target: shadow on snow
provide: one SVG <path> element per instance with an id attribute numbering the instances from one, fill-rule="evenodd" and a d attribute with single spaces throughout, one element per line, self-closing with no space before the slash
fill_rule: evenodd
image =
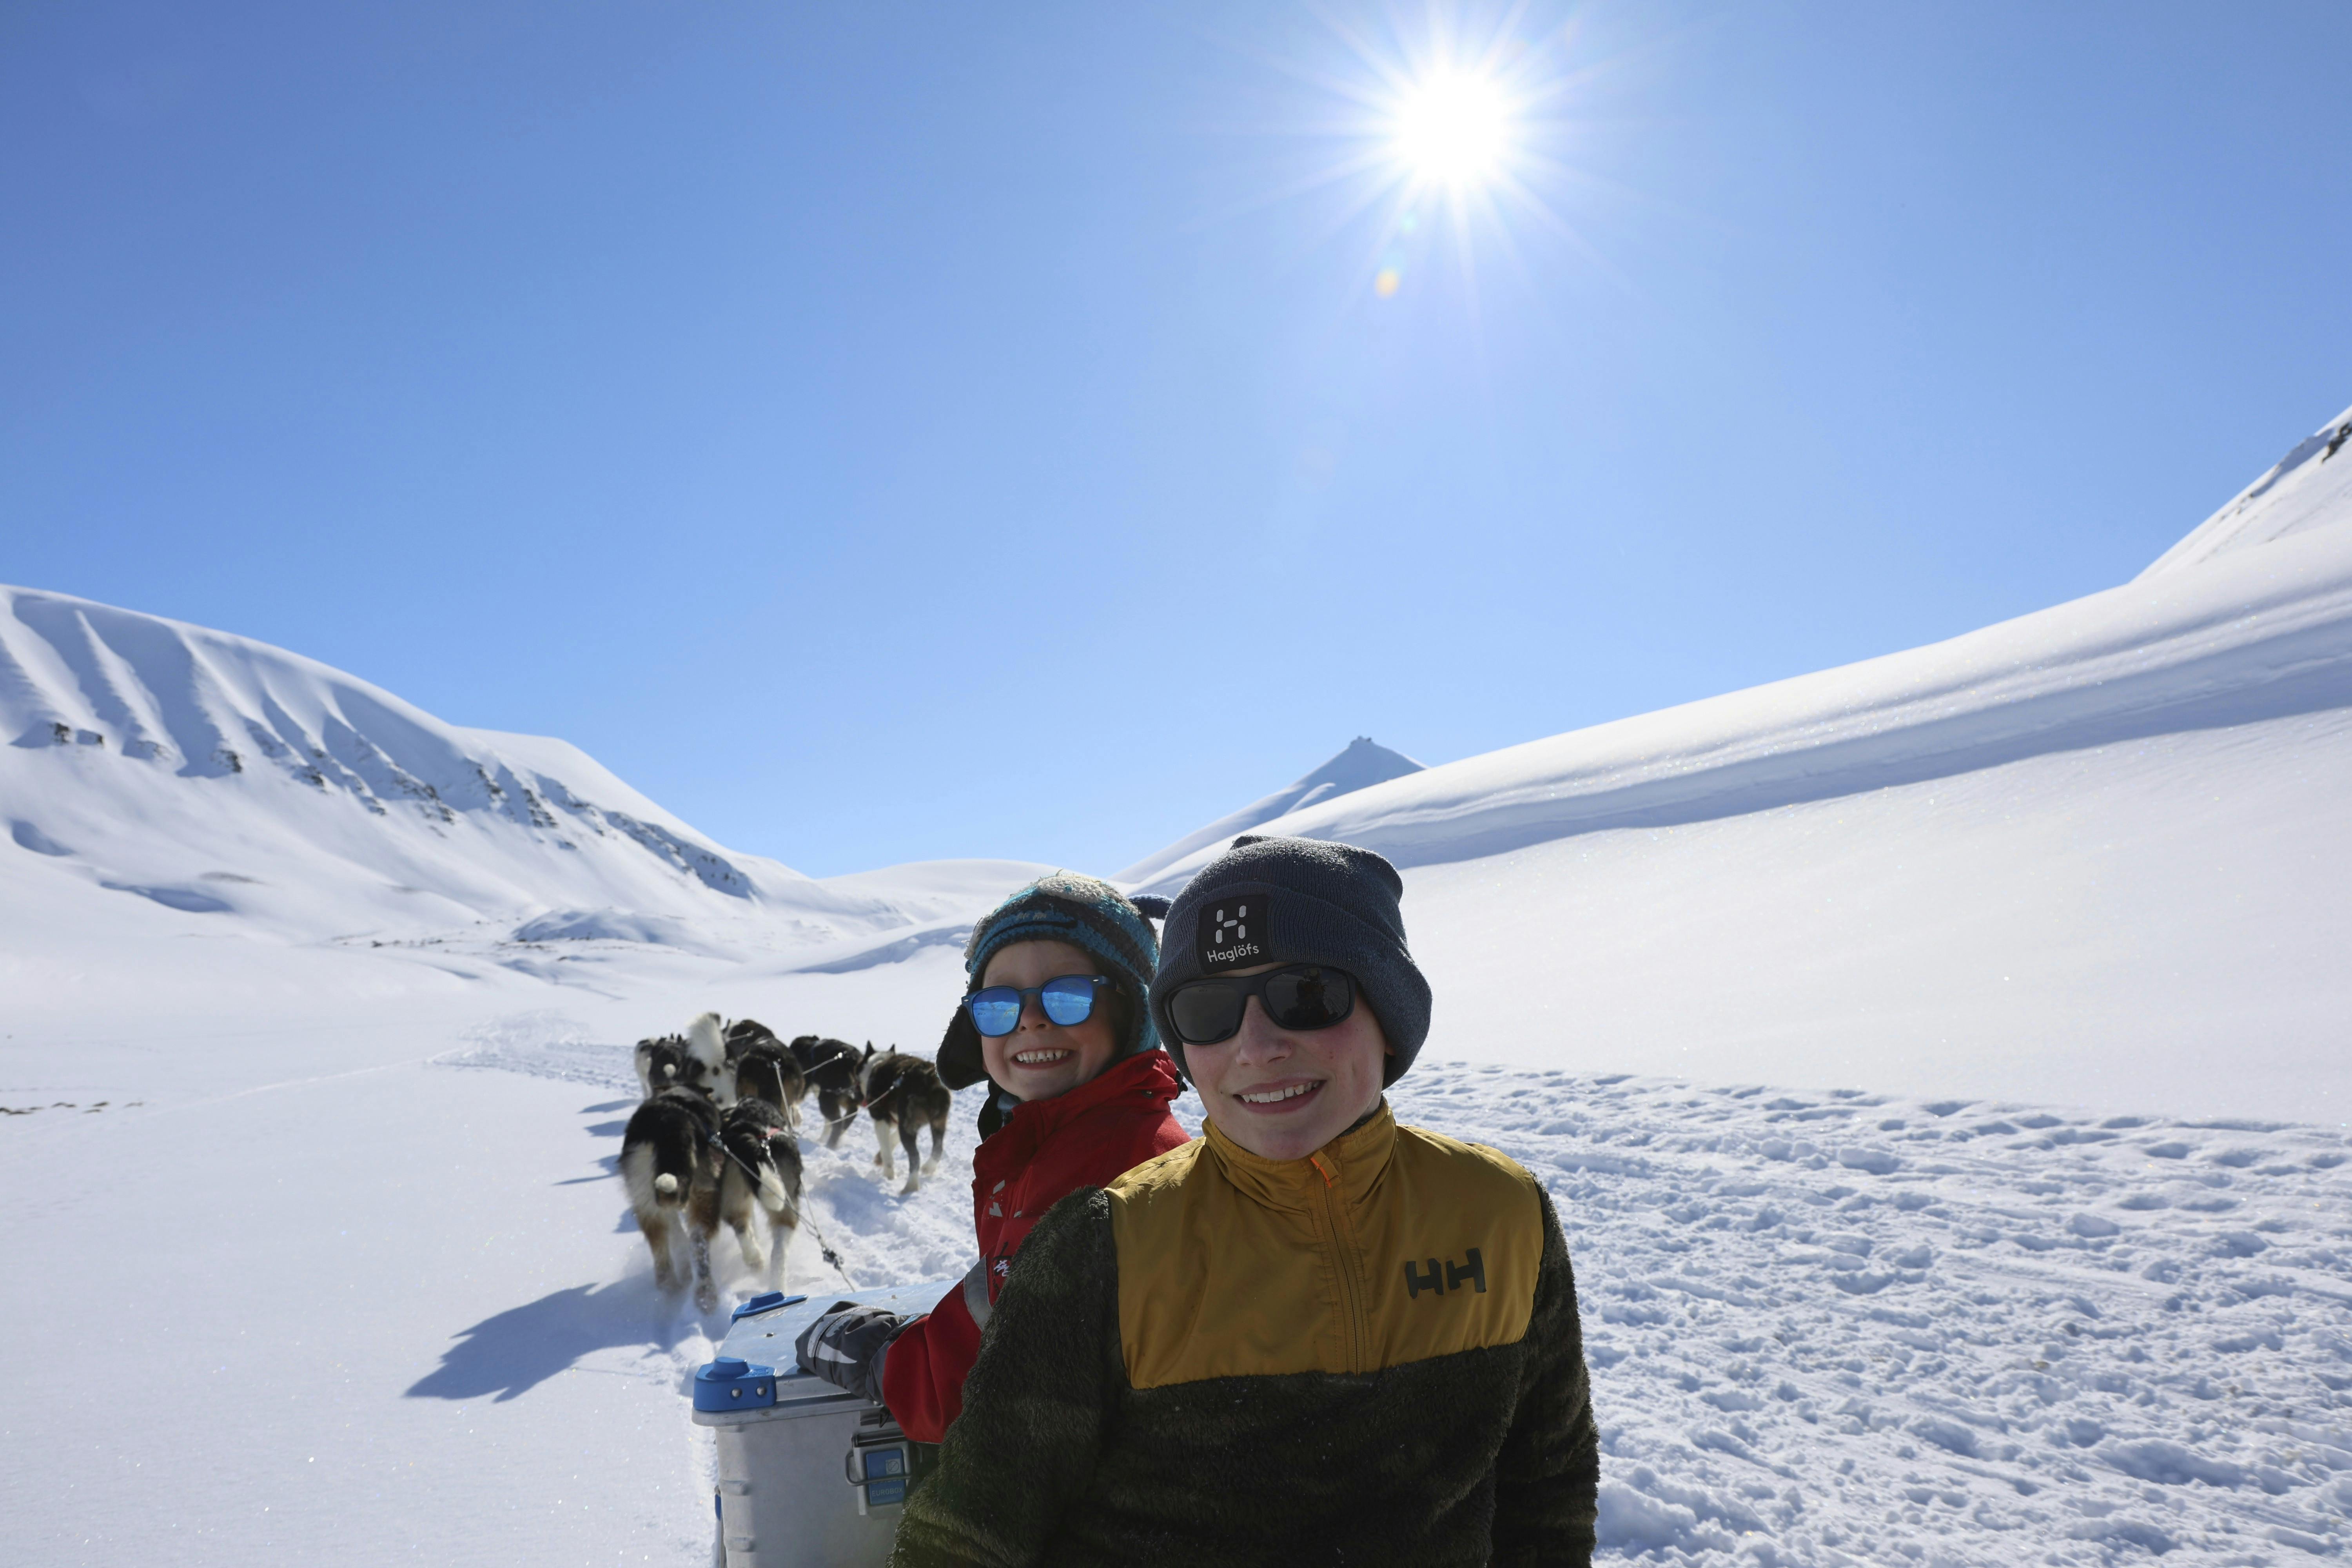
<path id="1" fill-rule="evenodd" d="M 407 1389 L 404 1396 L 460 1400 L 495 1394 L 498 1402 L 510 1401 L 597 1351 L 634 1345 L 666 1351 L 701 1328 L 691 1315 L 678 1313 L 655 1290 L 648 1277 L 600 1286 L 580 1286 L 554 1291 L 534 1301 L 496 1314 L 462 1331 L 443 1355 L 441 1365 Z"/>

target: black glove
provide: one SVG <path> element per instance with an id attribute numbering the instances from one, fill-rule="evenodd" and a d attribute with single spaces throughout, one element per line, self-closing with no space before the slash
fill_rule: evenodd
<path id="1" fill-rule="evenodd" d="M 887 1347 L 911 1320 L 882 1308 L 844 1302 L 837 1302 L 802 1333 L 794 1345 L 801 1369 L 878 1405 L 884 1404 L 881 1383 Z"/>

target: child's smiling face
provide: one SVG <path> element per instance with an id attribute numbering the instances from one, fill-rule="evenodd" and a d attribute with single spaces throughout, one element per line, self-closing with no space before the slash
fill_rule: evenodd
<path id="1" fill-rule="evenodd" d="M 982 1037 L 982 1055 L 990 1078 L 1023 1101 L 1050 1099 L 1093 1079 L 1110 1064 L 1117 1048 L 1106 987 L 1099 991 L 1089 1016 L 1075 1026 L 1059 1026 L 1045 1016 L 1038 997 L 1024 997 L 1020 1022 L 1010 1035 Z M 1099 975 L 1102 964 L 1076 945 L 1049 939 L 1013 942 L 992 957 L 982 977 L 982 988 L 1003 985 L 1028 991 L 1063 975 Z"/>

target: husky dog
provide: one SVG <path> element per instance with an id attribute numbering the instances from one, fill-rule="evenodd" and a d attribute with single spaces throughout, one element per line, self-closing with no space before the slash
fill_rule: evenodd
<path id="1" fill-rule="evenodd" d="M 641 1099 L 649 1098 L 661 1089 L 692 1082 L 691 1063 L 683 1036 L 668 1036 L 638 1040 L 632 1057 L 641 1085 Z"/>
<path id="2" fill-rule="evenodd" d="M 734 1065 L 747 1049 L 761 1044 L 781 1045 L 781 1041 L 767 1026 L 756 1020 L 746 1018 L 729 1023 L 724 1029 L 725 1058 L 729 1065 Z"/>
<path id="3" fill-rule="evenodd" d="M 751 1045 L 736 1060 L 733 1067 L 738 1104 L 750 1098 L 760 1098 L 778 1111 L 788 1128 L 797 1131 L 800 1106 L 807 1091 L 806 1078 L 798 1061 L 785 1047 L 772 1042 Z"/>
<path id="4" fill-rule="evenodd" d="M 788 1049 L 803 1068 L 807 1086 L 817 1093 L 820 1113 L 825 1123 L 823 1139 L 825 1148 L 835 1148 L 860 1105 L 856 1073 L 860 1058 L 855 1047 L 841 1040 L 809 1035 L 793 1038 Z"/>
<path id="5" fill-rule="evenodd" d="M 880 1147 L 875 1160 L 889 1180 L 896 1175 L 891 1146 L 894 1136 L 905 1152 L 909 1172 L 901 1195 L 918 1193 L 922 1173 L 935 1169 L 940 1158 L 945 1125 L 953 1102 L 932 1061 L 898 1052 L 895 1046 L 877 1056 L 869 1041 L 858 1071 L 860 1098 L 873 1120 Z M 928 1122 L 931 1133 L 930 1160 L 919 1165 L 917 1147 L 919 1128 Z"/>
<path id="6" fill-rule="evenodd" d="M 701 1068 L 702 1080 L 720 1107 L 728 1105 L 735 1097 L 733 1075 L 719 1014 L 707 1013 L 698 1016 L 688 1026 L 686 1039 L 688 1050 Z"/>
<path id="7" fill-rule="evenodd" d="M 709 1271 L 708 1241 L 718 1222 L 720 1156 L 715 1144 L 720 1118 L 714 1101 L 698 1088 L 670 1088 L 654 1093 L 635 1110 L 625 1128 L 619 1166 L 633 1213 L 653 1255 L 656 1283 L 665 1293 L 676 1292 L 682 1284 L 673 1249 L 678 1220 L 684 1219 L 690 1253 L 697 1306 L 706 1312 L 716 1310 L 717 1300 Z"/>
<path id="8" fill-rule="evenodd" d="M 723 1106 L 734 1098 L 730 1063 L 723 1039 L 717 1034 L 717 1016 L 706 1014 L 695 1020 L 685 1035 L 672 1035 L 639 1040 L 632 1057 L 646 1098 L 674 1087 L 699 1088 Z"/>
<path id="9" fill-rule="evenodd" d="M 717 1204 L 718 1215 L 736 1233 L 745 1263 L 757 1276 L 765 1271 L 769 1289 L 781 1289 L 786 1250 L 797 1228 L 803 1161 L 788 1116 L 760 1096 L 747 1092 L 724 1112 L 719 1128 L 722 1163 Z M 768 1234 L 764 1241 L 759 1234 L 763 1218 Z"/>

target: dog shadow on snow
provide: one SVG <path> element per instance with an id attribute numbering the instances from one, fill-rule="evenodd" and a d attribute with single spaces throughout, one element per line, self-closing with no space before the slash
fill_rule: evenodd
<path id="1" fill-rule="evenodd" d="M 711 1331 L 691 1310 L 681 1310 L 654 1287 L 649 1273 L 603 1285 L 584 1285 L 556 1290 L 531 1302 L 499 1312 L 459 1332 L 436 1368 L 404 1391 L 407 1397 L 462 1400 L 494 1394 L 496 1402 L 510 1401 L 596 1352 L 624 1347 L 667 1352 L 687 1339 Z"/>
<path id="2" fill-rule="evenodd" d="M 602 1285 L 582 1285 L 553 1291 L 533 1301 L 495 1314 L 458 1332 L 438 1366 L 404 1391 L 407 1397 L 462 1400 L 494 1395 L 497 1402 L 509 1402 L 601 1350 L 635 1348 L 665 1352 L 708 1329 L 697 1314 L 656 1290 L 648 1271 Z M 562 1185 L 611 1179 L 616 1173 L 617 1155 L 599 1160 L 600 1173 L 557 1184 Z M 625 1124 L 617 1121 L 589 1126 L 591 1135 L 618 1137 Z M 585 1107 L 591 1114 L 636 1103 L 633 1100 Z M 635 1230 L 634 1219 L 624 1211 L 623 1230 Z"/>

